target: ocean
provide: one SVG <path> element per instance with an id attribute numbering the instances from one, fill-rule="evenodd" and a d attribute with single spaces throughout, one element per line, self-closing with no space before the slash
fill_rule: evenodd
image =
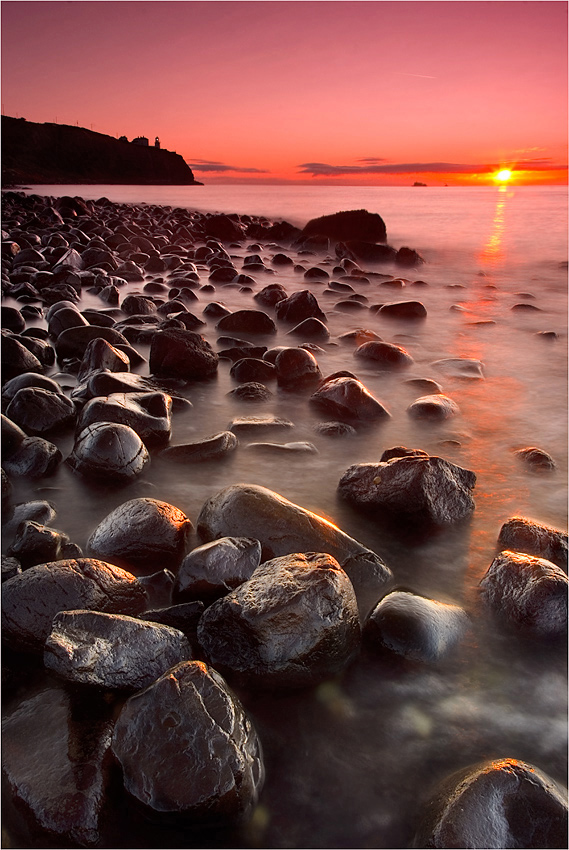
<path id="1" fill-rule="evenodd" d="M 57 526 L 82 546 L 97 523 L 115 506 L 134 496 L 152 496 L 181 507 L 194 522 L 205 499 L 232 482 L 259 483 L 322 515 L 381 555 L 393 571 L 398 585 L 466 608 L 473 618 L 472 636 L 452 661 L 393 673 L 366 660 L 356 663 L 344 678 L 306 694 L 253 698 L 247 706 L 261 734 L 269 735 L 267 781 L 255 839 L 248 832 L 234 846 L 295 847 L 407 847 L 411 840 L 419 805 L 435 782 L 454 770 L 491 757 L 525 759 L 564 783 L 567 764 L 566 663 L 564 652 L 524 642 L 479 619 L 477 586 L 494 557 L 499 529 L 508 518 L 519 515 L 567 529 L 567 188 L 502 187 L 146 186 L 40 186 L 27 189 L 38 194 L 184 207 L 201 211 L 260 215 L 302 226 L 313 217 L 348 209 L 365 209 L 383 216 L 390 245 L 414 247 L 426 260 L 419 269 L 382 272 L 404 275 L 404 288 L 394 291 L 373 282 L 356 289 L 366 300 L 359 312 L 337 311 L 322 285 L 280 268 L 278 279 L 289 292 L 310 287 L 327 315 L 332 342 L 316 355 L 324 375 L 351 369 L 391 413 L 390 419 L 347 440 L 328 440 L 313 429 L 320 418 L 302 395 L 278 391 L 262 411 L 293 419 L 296 439 L 313 442 L 319 453 L 289 457 L 237 450 L 226 463 L 173 467 L 154 458 L 147 474 L 126 492 L 95 493 L 64 466 L 48 482 L 17 484 L 18 500 L 42 496 L 57 504 Z M 344 471 L 355 462 L 378 461 L 384 449 L 400 445 L 421 449 L 476 472 L 475 511 L 470 524 L 416 542 L 390 534 L 337 498 L 337 484 Z M 460 415 L 440 425 L 412 421 L 405 411 L 414 397 L 401 375 L 381 373 L 354 360 L 352 348 L 337 337 L 356 328 L 368 328 L 407 349 L 415 363 L 404 377 L 435 378 L 459 406 Z M 172 443 L 190 442 L 226 429 L 234 415 L 247 413 L 227 394 L 235 384 L 222 366 L 216 382 L 188 387 L 192 410 L 175 415 Z M 388 320 L 367 309 L 369 305 L 408 298 L 422 300 L 428 312 L 422 323 Z M 483 380 L 457 378 L 441 372 L 436 361 L 461 356 L 482 362 Z M 551 454 L 556 469 L 542 475 L 526 471 L 513 452 L 534 445 Z M 257 308 L 252 296 L 232 288 L 201 297 L 198 315 L 208 298 L 221 300 L 229 309 Z M 272 344 L 294 344 L 281 327 Z M 211 322 L 203 333 L 215 348 L 217 335 Z M 245 246 L 229 250 L 238 260 L 251 251 Z M 102 307 L 94 296 L 85 295 L 82 306 Z M 139 847 L 161 846 L 141 833 Z M 320 263 L 321 257 L 294 257 L 305 265 Z M 71 449 L 71 437 L 58 442 L 65 455 Z M 322 266 L 331 269 L 336 263 L 332 254 Z M 127 292 L 139 291 L 142 284 L 129 284 Z M 270 249 L 259 251 L 270 265 Z M 410 286 L 419 277 L 426 285 Z"/>

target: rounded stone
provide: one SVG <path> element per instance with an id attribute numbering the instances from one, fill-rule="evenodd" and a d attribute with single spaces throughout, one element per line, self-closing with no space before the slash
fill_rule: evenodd
<path id="1" fill-rule="evenodd" d="M 133 429 L 126 425 L 116 423 L 98 422 L 88 426 L 80 432 L 67 462 L 74 471 L 86 477 L 104 482 L 124 482 L 132 480 L 140 474 L 150 459 L 148 451 L 140 437 Z"/>

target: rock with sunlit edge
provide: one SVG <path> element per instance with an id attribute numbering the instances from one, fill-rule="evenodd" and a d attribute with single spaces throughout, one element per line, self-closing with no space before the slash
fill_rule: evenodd
<path id="1" fill-rule="evenodd" d="M 547 559 L 562 569 L 567 573 L 568 561 L 568 533 L 524 517 L 512 517 L 501 526 L 498 539 L 498 546 L 502 549 L 508 549 Z"/>

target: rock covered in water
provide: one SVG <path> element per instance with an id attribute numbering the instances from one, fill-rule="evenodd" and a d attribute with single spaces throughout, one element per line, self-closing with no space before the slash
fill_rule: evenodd
<path id="1" fill-rule="evenodd" d="M 567 635 L 569 579 L 563 571 L 548 560 L 504 549 L 493 561 L 480 583 L 481 596 L 484 603 L 504 625 L 512 627 L 527 636 L 540 639 L 562 639 Z"/>
<path id="2" fill-rule="evenodd" d="M 441 393 L 439 393 L 420 397 L 410 404 L 407 410 L 408 415 L 414 419 L 424 420 L 436 422 L 445 420 L 459 413 L 459 407 L 452 399 Z"/>
<path id="3" fill-rule="evenodd" d="M 217 330 L 231 333 L 240 332 L 244 333 L 266 335 L 276 333 L 276 327 L 274 322 L 267 314 L 262 311 L 252 310 L 238 310 L 220 319 L 216 326 Z"/>
<path id="4" fill-rule="evenodd" d="M 357 420 L 363 421 L 370 420 L 380 420 L 389 418 L 390 414 L 381 402 L 374 397 L 360 381 L 352 377 L 328 378 L 324 383 L 311 397 L 311 401 L 329 413 L 341 419 L 346 418 L 350 421 Z"/>
<path id="5" fill-rule="evenodd" d="M 384 317 L 409 320 L 424 319 L 427 315 L 427 311 L 422 302 L 416 301 L 399 301 L 384 304 L 380 307 L 379 312 L 380 317 Z"/>
<path id="6" fill-rule="evenodd" d="M 190 519 L 179 509 L 168 503 L 150 498 L 135 498 L 121 504 L 104 518 L 95 529 L 87 541 L 87 550 L 91 557 L 103 559 L 119 566 L 144 572 L 165 568 L 171 569 L 178 566 L 185 552 L 188 536 L 193 528 Z"/>
<path id="7" fill-rule="evenodd" d="M 233 452 L 240 443 L 232 431 L 226 430 L 201 440 L 190 443 L 168 446 L 159 455 L 167 460 L 179 463 L 199 463 L 219 459 Z"/>
<path id="8" fill-rule="evenodd" d="M 62 689 L 50 687 L 21 701 L 2 721 L 2 740 L 3 772 L 12 795 L 33 817 L 35 822 L 49 834 L 81 847 L 97 845 L 99 838 L 99 828 L 108 780 L 107 755 L 110 747 L 113 725 L 108 713 L 94 700 L 89 708 L 77 704 L 71 696 Z"/>
<path id="9" fill-rule="evenodd" d="M 167 626 L 124 615 L 81 610 L 59 612 L 54 618 L 51 631 L 46 640 L 44 654 L 45 667 L 69 682 L 99 687 L 104 689 L 136 691 L 148 686 L 171 667 L 192 658 L 192 651 L 187 639 L 181 632 Z"/>
<path id="10" fill-rule="evenodd" d="M 401 346 L 380 341 L 369 341 L 360 345 L 354 352 L 354 356 L 360 359 L 371 362 L 385 369 L 392 369 L 405 368 L 413 364 L 413 357 Z"/>
<path id="11" fill-rule="evenodd" d="M 476 379 L 483 380 L 484 376 L 483 364 L 478 360 L 470 358 L 443 358 L 432 363 L 431 365 L 440 370 L 445 374 L 452 377 L 476 380 Z"/>
<path id="12" fill-rule="evenodd" d="M 34 566 L 4 583 L 2 590 L 2 626 L 5 638 L 12 647 L 26 651 L 42 651 L 46 639 L 51 630 L 53 618 L 59 611 L 82 609 L 97 610 L 108 613 L 123 613 L 132 616 L 144 610 L 146 599 L 143 588 L 132 574 L 111 564 L 91 558 L 79 558 L 55 561 Z"/>
<path id="13" fill-rule="evenodd" d="M 104 339 L 114 347 L 121 345 L 128 345 L 128 341 L 124 335 L 114 328 L 98 326 L 86 325 L 66 329 L 59 334 L 55 343 L 56 354 L 60 361 L 67 358 L 75 358 L 82 359 L 90 342 L 98 338 Z"/>
<path id="14" fill-rule="evenodd" d="M 267 687 L 295 687 L 313 684 L 339 672 L 358 651 L 360 638 L 359 616 L 355 592 L 346 574 L 335 559 L 326 553 L 289 554 L 263 563 L 255 570 L 250 579 L 206 609 L 198 626 L 198 639 L 210 661 L 216 668 L 236 676 L 238 680 Z"/>
<path id="15" fill-rule="evenodd" d="M 498 544 L 500 548 L 521 552 L 548 560 L 567 572 L 568 560 L 568 533 L 523 517 L 513 517 L 502 525 L 499 533 Z"/>
<path id="16" fill-rule="evenodd" d="M 230 370 L 230 376 L 235 380 L 242 382 L 265 382 L 270 380 L 274 380 L 277 376 L 275 368 L 272 364 L 264 360 L 252 357 L 245 357 L 236 361 L 232 366 Z"/>
<path id="17" fill-rule="evenodd" d="M 355 575 L 380 587 L 391 581 L 391 571 L 376 554 L 342 531 L 331 522 L 304 508 L 291 502 L 273 491 L 257 485 L 237 484 L 225 488 L 206 501 L 198 517 L 197 524 L 199 535 L 207 541 L 226 536 L 243 536 L 258 539 L 261 543 L 263 560 L 297 552 L 327 552 L 337 560 L 352 580 L 353 573 L 348 565 L 349 559 L 362 557 Z"/>
<path id="18" fill-rule="evenodd" d="M 537 447 L 526 447 L 515 452 L 515 456 L 530 470 L 536 472 L 546 472 L 551 471 L 556 468 L 556 463 L 550 454 L 543 450 Z"/>
<path id="19" fill-rule="evenodd" d="M 379 646 L 389 651 L 415 661 L 435 662 L 445 657 L 460 641 L 468 628 L 469 619 L 465 611 L 459 606 L 448 604 L 406 591 L 394 590 L 382 599 L 368 616 L 364 628 L 364 634 L 370 645 Z"/>
<path id="20" fill-rule="evenodd" d="M 563 848 L 567 841 L 567 792 L 539 768 L 517 759 L 505 758 L 477 764 L 450 776 L 439 788 L 429 803 L 413 842 L 413 848 L 446 848 L 450 847 L 489 848 L 529 847 L 542 848 Z"/>
<path id="21" fill-rule="evenodd" d="M 477 479 L 474 473 L 436 456 L 411 455 L 403 457 L 395 457 L 381 463 L 364 463 L 351 466 L 343 475 L 338 486 L 340 494 L 358 507 L 376 511 L 386 511 L 392 514 L 409 515 L 420 521 L 441 525 L 457 522 L 470 516 L 475 507 L 471 492 Z"/>
<path id="22" fill-rule="evenodd" d="M 152 338 L 149 363 L 151 373 L 159 377 L 166 377 L 179 378 L 185 380 L 201 380 L 211 377 L 216 374 L 218 366 L 218 357 L 209 344 L 201 335 L 192 331 L 180 329 L 170 329 L 156 332 Z"/>
<path id="23" fill-rule="evenodd" d="M 2 400 L 8 403 L 14 398 L 19 389 L 26 387 L 34 387 L 46 389 L 52 392 L 62 394 L 62 389 L 59 383 L 52 378 L 36 373 L 31 372 L 19 375 L 5 382 L 2 388 Z"/>
<path id="24" fill-rule="evenodd" d="M 126 482 L 132 480 L 140 474 L 150 459 L 148 451 L 140 436 L 129 426 L 117 423 L 97 422 L 83 429 L 79 434 L 67 462 L 74 471 L 86 477 L 104 482 Z"/>
<path id="25" fill-rule="evenodd" d="M 113 734 L 112 749 L 122 768 L 124 785 L 128 792 L 156 814 L 178 816 L 197 822 L 230 822 L 248 815 L 256 803 L 264 780 L 264 770 L 260 743 L 254 728 L 239 702 L 216 671 L 197 661 L 189 661 L 172 668 L 146 689 L 130 697 L 123 706 Z"/>
<path id="26" fill-rule="evenodd" d="M 253 381 L 254 382 L 249 381 L 241 385 L 230 391 L 227 395 L 236 397 L 240 400 L 247 402 L 264 402 L 271 398 L 273 394 L 264 384 Z"/>
<path id="27" fill-rule="evenodd" d="M 261 562 L 261 544 L 257 539 L 241 537 L 224 537 L 197 547 L 185 556 L 181 564 L 177 575 L 174 593 L 176 598 L 182 600 L 215 599 L 231 591 L 248 579 Z"/>
<path id="28" fill-rule="evenodd" d="M 294 427 L 294 423 L 287 419 L 282 417 L 268 415 L 263 417 L 248 416 L 236 417 L 229 424 L 229 430 L 237 434 L 250 435 L 259 431 L 270 431 L 286 429 L 290 429 Z"/>
<path id="29" fill-rule="evenodd" d="M 168 442 L 171 432 L 171 419 L 172 397 L 162 392 L 134 392 L 132 393 L 112 393 L 106 397 L 96 397 L 87 402 L 79 417 L 77 428 L 79 435 L 95 423 L 114 423 L 124 425 L 135 431 L 145 445 L 151 447 L 163 445 Z"/>

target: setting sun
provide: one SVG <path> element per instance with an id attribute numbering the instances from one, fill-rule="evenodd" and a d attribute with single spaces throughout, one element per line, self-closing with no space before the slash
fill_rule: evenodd
<path id="1" fill-rule="evenodd" d="M 503 169 L 498 171 L 494 177 L 497 182 L 505 182 L 509 181 L 512 177 L 512 171 L 508 169 Z"/>

